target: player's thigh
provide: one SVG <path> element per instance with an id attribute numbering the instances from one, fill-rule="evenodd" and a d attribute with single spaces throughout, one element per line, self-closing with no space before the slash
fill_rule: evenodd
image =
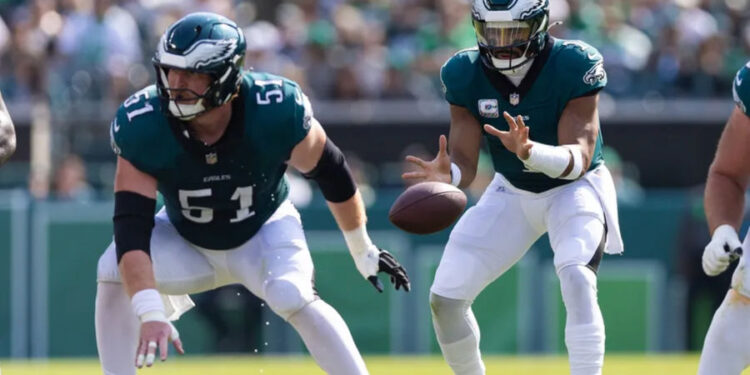
<path id="1" fill-rule="evenodd" d="M 522 209 L 519 196 L 507 193 L 487 191 L 477 205 L 470 208 L 460 219 L 452 231 L 435 275 L 431 291 L 443 297 L 466 300 L 473 300 L 487 285 L 505 272 L 522 257 L 533 243 L 540 237 L 541 233 L 528 222 Z"/>
<path id="2" fill-rule="evenodd" d="M 234 251 L 228 259 L 229 268 L 232 275 L 258 297 L 266 299 L 265 293 L 266 287 L 272 280 L 284 280 L 295 286 L 302 294 L 304 298 L 310 298 L 314 295 L 313 284 L 313 264 L 303 231 L 299 213 L 288 200 L 280 206 L 248 244 L 247 248 Z"/>
<path id="3" fill-rule="evenodd" d="M 553 197 L 545 219 L 548 229 L 550 244 L 554 252 L 554 263 L 557 271 L 569 265 L 587 265 L 596 270 L 602 255 L 605 243 L 606 230 L 603 209 L 597 194 L 585 181 L 577 181 L 564 189 Z"/>
<path id="4" fill-rule="evenodd" d="M 215 287 L 215 278 L 213 268 L 203 255 L 180 236 L 163 211 L 155 217 L 155 223 L 151 236 L 151 257 L 157 288 L 162 294 L 176 295 L 194 293 L 211 289 Z M 121 282 L 116 256 L 115 244 L 111 243 L 99 260 L 97 276 L 98 281 L 109 282 Z"/>
<path id="5" fill-rule="evenodd" d="M 750 334 L 750 327 L 747 323 L 750 318 L 750 305 L 733 295 L 729 292 L 721 305 L 715 313 L 706 336 L 700 359 L 698 375 L 739 375 L 750 363 L 750 348 L 747 344 L 747 339 Z"/>

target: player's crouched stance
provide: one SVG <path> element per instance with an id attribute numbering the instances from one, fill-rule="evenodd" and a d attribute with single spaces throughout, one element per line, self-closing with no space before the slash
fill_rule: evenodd
<path id="1" fill-rule="evenodd" d="M 742 82 L 750 76 L 750 62 L 737 73 L 733 88 L 733 94 L 736 105 L 722 134 L 715 157 L 709 171 L 705 194 L 705 209 L 709 229 L 713 231 L 711 240 L 704 250 L 702 264 L 705 273 L 710 276 L 715 276 L 725 271 L 731 262 L 740 256 L 740 261 L 733 275 L 731 288 L 714 316 L 705 340 L 698 370 L 698 375 L 739 375 L 750 363 L 750 348 L 747 344 L 750 337 L 750 272 L 747 268 L 747 255 L 750 250 L 750 235 L 746 235 L 744 243 L 740 243 L 737 231 L 742 221 L 746 192 L 750 178 L 750 116 L 745 103 L 750 103 L 750 82 Z"/>
<path id="2" fill-rule="evenodd" d="M 169 339 L 179 352 L 183 352 L 177 332 L 171 322 L 193 305 L 187 295 L 238 282 L 266 301 L 269 307 L 296 329 L 319 366 L 329 374 L 367 374 L 366 368 L 343 318 L 330 306 L 318 298 L 313 287 L 313 267 L 298 213 L 287 199 L 288 185 L 283 176 L 288 164 L 318 183 L 340 228 L 360 273 L 382 292 L 377 272 L 387 272 L 396 288 L 410 289 L 407 274 L 391 254 L 376 247 L 367 236 L 363 203 L 341 152 L 327 137 L 320 124 L 315 120 L 309 102 L 296 84 L 281 77 L 241 70 L 246 42 L 241 30 L 232 21 L 212 13 L 193 13 L 171 25 L 161 39 L 154 58 L 158 83 L 138 92 L 124 102 L 111 126 L 113 147 L 118 156 L 115 186 L 114 240 L 99 260 L 96 305 L 96 340 L 104 374 L 133 375 L 139 367 L 152 365 L 158 348 L 162 360 L 166 359 Z M 156 190 L 164 196 L 165 207 L 154 217 Z"/>
<path id="3" fill-rule="evenodd" d="M 598 92 L 607 84 L 602 57 L 596 49 L 580 41 L 556 39 L 548 35 L 549 19 L 548 2 L 535 0 L 503 1 L 474 0 L 472 14 L 479 47 L 458 52 L 442 68 L 441 77 L 445 87 L 445 98 L 451 104 L 450 157 L 444 136 L 440 140 L 440 152 L 432 162 L 410 157 L 422 170 L 405 174 L 405 178 L 444 181 L 464 188 L 474 179 L 482 135 L 488 144 L 496 175 L 477 204 L 465 212 L 452 231 L 431 287 L 430 299 L 436 336 L 446 361 L 457 375 L 478 375 L 486 373 L 479 349 L 479 329 L 470 306 L 481 291 L 515 264 L 541 235 L 548 232 L 566 311 L 565 342 L 568 350 L 571 375 L 600 375 L 603 365 L 605 336 L 604 325 L 597 299 L 596 272 L 603 252 L 620 253 L 624 249 L 619 233 L 614 185 L 601 156 L 602 141 L 597 110 Z"/>

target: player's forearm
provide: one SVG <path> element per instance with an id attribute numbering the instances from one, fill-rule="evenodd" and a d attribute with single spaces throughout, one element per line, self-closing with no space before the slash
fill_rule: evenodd
<path id="1" fill-rule="evenodd" d="M 729 176 L 710 169 L 707 182 L 704 201 L 706 216 L 708 225 L 711 232 L 717 227 L 724 224 L 732 225 L 736 230 L 741 225 L 743 211 L 745 200 L 743 186 Z"/>
<path id="2" fill-rule="evenodd" d="M 127 293 L 131 297 L 139 291 L 147 289 L 155 289 L 156 286 L 152 263 L 150 257 L 143 251 L 137 250 L 135 251 L 130 251 L 124 254 L 119 264 L 120 275 L 125 287 Z"/>
<path id="3" fill-rule="evenodd" d="M 366 222 L 366 214 L 364 204 L 358 189 L 353 196 L 347 200 L 337 203 L 328 201 L 328 206 L 340 229 L 344 232 L 350 231 L 363 226 Z"/>

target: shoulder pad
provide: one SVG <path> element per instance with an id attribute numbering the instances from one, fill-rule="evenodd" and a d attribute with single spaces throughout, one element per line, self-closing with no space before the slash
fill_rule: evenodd
<path id="1" fill-rule="evenodd" d="M 470 86 L 476 70 L 476 64 L 481 64 L 478 48 L 474 47 L 459 51 L 450 58 L 445 63 L 441 68 L 440 77 L 446 100 L 452 104 L 459 105 L 463 105 L 461 99 L 462 95 L 461 91 Z"/>
<path id="2" fill-rule="evenodd" d="M 580 40 L 559 40 L 560 46 L 556 59 L 560 66 L 559 75 L 566 78 L 566 84 L 572 89 L 571 98 L 582 96 L 594 90 L 598 91 L 607 85 L 607 76 L 604 66 L 603 56 L 596 48 Z"/>
<path id="3" fill-rule="evenodd" d="M 110 130 L 111 145 L 115 153 L 132 162 L 149 147 L 153 138 L 157 138 L 156 133 L 160 127 L 159 123 L 163 121 L 160 101 L 156 93 L 156 87 L 151 85 L 135 93 L 125 100 L 118 109 L 115 117 L 111 123 Z"/>

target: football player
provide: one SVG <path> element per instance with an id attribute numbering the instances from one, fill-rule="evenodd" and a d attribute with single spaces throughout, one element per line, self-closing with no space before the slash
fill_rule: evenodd
<path id="1" fill-rule="evenodd" d="M 471 309 L 472 302 L 483 289 L 517 262 L 540 236 L 547 232 L 554 252 L 554 267 L 560 281 L 562 297 L 567 312 L 565 336 L 571 375 L 601 375 L 605 344 L 604 324 L 597 300 L 597 270 L 603 253 L 622 253 L 613 180 L 602 160 L 602 142 L 597 109 L 598 93 L 607 83 L 601 54 L 593 47 L 581 41 L 556 39 L 549 35 L 549 5 L 547 0 L 474 0 L 471 13 L 479 46 L 456 53 L 442 68 L 441 76 L 451 115 L 449 143 L 444 136 L 439 137 L 439 154 L 431 162 L 410 156 L 406 158 L 421 168 L 403 175 L 404 179 L 441 181 L 465 188 L 474 180 L 482 136 L 487 141 L 496 174 L 480 200 L 462 216 L 451 233 L 431 288 L 430 300 L 436 337 L 446 360 L 456 374 L 469 375 L 486 373 L 479 351 L 479 329 Z"/>
<path id="2" fill-rule="evenodd" d="M 309 101 L 296 83 L 279 76 L 242 70 L 246 42 L 242 32 L 233 21 L 212 13 L 193 13 L 172 24 L 162 36 L 153 59 L 158 82 L 136 93 L 123 103 L 111 125 L 112 146 L 118 156 L 115 179 L 114 240 L 99 260 L 95 321 L 99 356 L 105 374 L 136 374 L 136 367 L 153 364 L 158 347 L 161 361 L 167 358 L 167 342 L 171 339 L 179 353 L 184 350 L 171 322 L 192 305 L 186 295 L 238 282 L 265 301 L 271 309 L 294 327 L 321 368 L 329 374 L 367 374 L 367 370 L 344 321 L 336 311 L 317 296 L 313 284 L 313 265 L 297 211 L 288 200 L 288 185 L 283 176 L 289 164 L 317 182 L 342 232 L 359 272 L 381 292 L 383 287 L 376 273 L 387 272 L 396 288 L 410 289 L 408 275 L 393 256 L 375 246 L 367 235 L 364 205 L 343 155 L 313 116 Z M 164 195 L 165 207 L 154 216 L 156 191 Z"/>
<path id="3" fill-rule="evenodd" d="M 0 95 L 0 166 L 4 164 L 13 154 L 16 148 L 16 138 L 14 126 L 1 94 Z"/>
<path id="4" fill-rule="evenodd" d="M 732 277 L 731 287 L 713 318 L 705 340 L 698 370 L 698 375 L 739 375 L 750 363 L 750 348 L 746 345 L 750 332 L 750 326 L 746 323 L 750 317 L 750 274 L 747 270 L 747 256 L 739 256 L 750 251 L 750 236 L 746 235 L 743 243 L 739 241 L 738 230 L 742 223 L 745 204 L 745 195 L 750 177 L 750 116 L 746 103 L 750 103 L 750 82 L 743 81 L 750 76 L 750 62 L 738 71 L 733 84 L 733 96 L 736 105 L 722 133 L 714 160 L 709 170 L 705 193 L 705 212 L 712 238 L 705 248 L 702 259 L 702 266 L 705 273 L 710 276 L 715 276 L 725 271 L 731 262 L 739 257 L 740 261 Z"/>

